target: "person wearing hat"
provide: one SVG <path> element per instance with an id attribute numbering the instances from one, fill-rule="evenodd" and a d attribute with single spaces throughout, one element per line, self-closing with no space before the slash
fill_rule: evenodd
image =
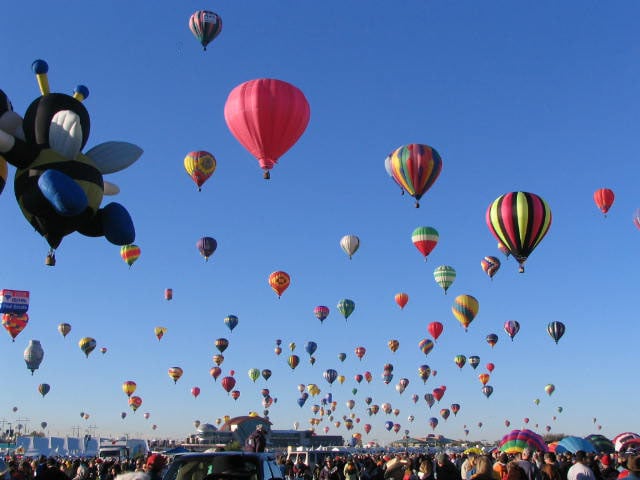
<path id="1" fill-rule="evenodd" d="M 619 472 L 614 468 L 613 463 L 614 463 L 609 454 L 604 454 L 598 458 L 599 462 L 600 475 L 603 480 L 616 480 L 618 476 Z"/>
<path id="2" fill-rule="evenodd" d="M 445 453 L 438 453 L 435 458 L 436 462 L 436 466 L 435 477 L 439 480 L 461 480 L 461 476 L 460 472 Z"/>
<path id="3" fill-rule="evenodd" d="M 266 445 L 266 438 L 265 429 L 263 424 L 257 424 L 255 431 L 250 434 L 246 439 L 244 447 L 244 451 L 249 452 L 264 452 Z"/>
<path id="4" fill-rule="evenodd" d="M 145 466 L 145 471 L 149 476 L 149 480 L 161 480 L 163 475 L 164 468 L 166 467 L 166 461 L 165 457 L 159 454 L 151 454 L 147 459 Z"/>

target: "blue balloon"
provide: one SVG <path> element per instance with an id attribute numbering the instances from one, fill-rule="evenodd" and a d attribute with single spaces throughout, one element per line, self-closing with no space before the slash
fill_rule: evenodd
<path id="1" fill-rule="evenodd" d="M 101 211 L 101 216 L 104 233 L 105 238 L 110 242 L 116 245 L 127 245 L 135 242 L 135 228 L 131 217 L 125 207 L 118 203 L 113 202 L 106 205 Z"/>
<path id="2" fill-rule="evenodd" d="M 389 431 L 393 428 L 393 422 L 391 421 L 386 421 L 385 424 L 385 428 L 388 432 Z"/>
<path id="3" fill-rule="evenodd" d="M 316 342 L 310 341 L 305 344 L 305 350 L 309 355 L 313 355 L 317 348 L 317 346 Z"/>
<path id="4" fill-rule="evenodd" d="M 59 214 L 63 216 L 73 216 L 81 214 L 88 207 L 88 199 L 85 193 L 79 184 L 66 174 L 54 169 L 49 169 L 41 174 L 38 180 L 38 186 L 41 192 L 48 201 Z"/>

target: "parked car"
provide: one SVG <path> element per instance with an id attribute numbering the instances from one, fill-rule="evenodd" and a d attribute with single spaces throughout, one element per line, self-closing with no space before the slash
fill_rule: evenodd
<path id="1" fill-rule="evenodd" d="M 271 453 L 255 453 L 231 451 L 219 452 L 184 454 L 178 457 L 171 463 L 162 480 L 283 480 L 282 473 L 275 460 L 275 456 Z"/>

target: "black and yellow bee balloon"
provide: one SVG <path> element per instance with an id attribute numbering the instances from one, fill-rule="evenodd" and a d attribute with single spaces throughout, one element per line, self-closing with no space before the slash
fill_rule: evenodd
<path id="1" fill-rule="evenodd" d="M 84 235 L 95 237 L 103 236 L 114 245 L 125 245 L 135 242 L 135 228 L 128 211 L 120 204 L 113 202 L 101 207 L 103 196 L 120 191 L 117 187 L 103 180 L 103 175 L 119 171 L 133 164 L 142 154 L 142 149 L 132 143 L 113 141 L 100 144 L 83 153 L 90 131 L 89 113 L 82 102 L 90 95 L 86 86 L 78 86 L 72 95 L 50 92 L 47 75 L 48 65 L 44 60 L 37 60 L 31 64 L 42 94 L 29 105 L 23 119 L 15 112 L 6 94 L 0 89 L 0 193 L 7 176 L 6 162 L 16 167 L 14 189 L 17 201 L 26 219 L 47 241 L 50 247 L 46 264 L 55 265 L 54 252 L 65 236 L 76 231 Z"/>

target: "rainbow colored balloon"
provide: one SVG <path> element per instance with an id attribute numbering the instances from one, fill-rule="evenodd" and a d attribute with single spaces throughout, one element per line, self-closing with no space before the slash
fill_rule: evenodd
<path id="1" fill-rule="evenodd" d="M 460 295 L 455 298 L 452 308 L 452 312 L 455 317 L 462 325 L 465 329 L 465 331 L 476 316 L 479 310 L 479 304 L 476 298 L 470 295 Z"/>
<path id="2" fill-rule="evenodd" d="M 418 345 L 421 351 L 426 355 L 427 355 L 431 352 L 434 347 L 434 343 L 432 340 L 428 339 L 422 339 L 419 343 Z"/>
<path id="3" fill-rule="evenodd" d="M 404 190 L 416 200 L 415 206 L 419 209 L 419 201 L 424 194 L 430 189 L 440 175 L 442 168 L 442 160 L 438 152 L 433 148 L 427 145 L 419 144 L 409 144 L 400 147 L 390 154 L 390 160 L 385 162 L 385 166 L 390 173 L 395 182 Z"/>

